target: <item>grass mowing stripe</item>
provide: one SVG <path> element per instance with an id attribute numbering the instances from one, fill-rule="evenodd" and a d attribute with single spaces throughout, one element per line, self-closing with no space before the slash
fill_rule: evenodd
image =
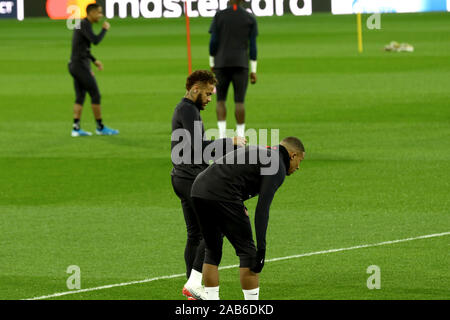
<path id="1" fill-rule="evenodd" d="M 333 249 L 313 252 L 283 257 L 268 259 L 264 262 L 272 262 L 291 259 L 310 256 L 324 254 L 346 251 L 364 248 L 381 246 L 386 245 L 400 243 L 410 241 L 450 235 L 450 230 L 449 232 L 445 232 L 426 235 L 382 242 L 373 244 L 368 244 L 355 246 L 344 248 Z M 42 296 L 25 299 L 23 300 L 39 300 L 62 296 L 72 294 L 94 291 L 112 288 L 137 284 L 146 283 L 159 280 L 175 278 L 185 276 L 185 272 L 181 274 L 168 275 L 147 279 L 134 281 L 89 288 L 63 292 Z M 227 266 L 219 267 L 220 270 L 234 268 L 238 267 L 240 265 L 231 265 Z"/>

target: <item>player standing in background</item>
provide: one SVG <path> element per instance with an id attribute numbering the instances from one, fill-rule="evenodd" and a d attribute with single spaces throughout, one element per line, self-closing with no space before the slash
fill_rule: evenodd
<path id="1" fill-rule="evenodd" d="M 198 175 L 193 184 L 191 194 L 205 241 L 206 247 L 205 259 L 203 267 L 203 278 L 205 286 L 205 292 L 207 300 L 219 300 L 219 276 L 218 267 L 222 256 L 223 234 L 231 243 L 240 259 L 240 280 L 245 300 L 259 300 L 259 275 L 264 265 L 266 249 L 266 234 L 269 218 L 269 210 L 276 191 L 282 184 L 286 176 L 291 174 L 299 169 L 300 162 L 304 159 L 305 149 L 301 141 L 295 137 L 286 137 L 279 145 L 266 150 L 258 146 L 252 146 L 241 148 L 229 153 Z M 254 219 L 257 247 L 253 241 L 251 224 L 243 201 L 259 194 Z M 260 156 L 256 162 L 251 162 L 252 153 Z M 266 161 L 261 157 L 262 153 L 271 161 Z M 245 159 L 245 163 L 238 160 Z"/>
<path id="2" fill-rule="evenodd" d="M 211 35 L 209 51 L 210 53 L 210 66 L 216 75 L 218 81 L 217 90 L 217 112 L 218 126 L 220 138 L 226 137 L 226 99 L 230 82 L 233 83 L 234 93 L 236 125 L 236 131 L 238 136 L 244 137 L 245 133 L 245 112 L 244 101 L 248 83 L 249 59 L 250 57 L 250 75 L 251 83 L 255 84 L 257 79 L 256 75 L 257 67 L 257 53 L 256 38 L 258 34 L 257 23 L 255 17 L 240 6 L 243 0 L 230 0 L 231 6 L 224 10 L 217 12 L 213 20 L 209 31 Z"/>
<path id="3" fill-rule="evenodd" d="M 92 24 L 99 22 L 103 15 L 103 8 L 98 4 L 89 4 L 86 9 L 87 17 L 80 22 L 80 27 L 74 30 L 72 41 L 72 52 L 69 64 L 69 71 L 74 79 L 74 85 L 76 94 L 76 98 L 74 106 L 74 119 L 73 128 L 71 134 L 73 137 L 86 136 L 91 136 L 93 133 L 82 130 L 80 124 L 81 118 L 86 92 L 90 94 L 93 112 L 96 120 L 96 134 L 101 135 L 116 135 L 120 131 L 111 129 L 103 125 L 100 102 L 101 97 L 95 77 L 90 65 L 91 61 L 97 66 L 98 70 L 103 70 L 103 64 L 92 55 L 90 50 L 91 44 L 97 45 L 102 40 L 110 26 L 108 22 L 104 21 L 102 30 L 100 34 L 95 35 L 92 28 Z"/>
<path id="4" fill-rule="evenodd" d="M 246 140 L 240 137 L 229 138 L 224 140 L 220 139 L 213 141 L 204 139 L 205 131 L 200 113 L 210 101 L 217 82 L 213 73 L 206 70 L 197 70 L 186 79 L 186 94 L 174 110 L 172 121 L 172 140 L 171 144 L 173 169 L 171 173 L 174 192 L 180 198 L 187 231 L 187 239 L 184 253 L 187 281 L 183 288 L 182 292 L 188 299 L 205 300 L 204 289 L 202 285 L 202 269 L 205 252 L 205 246 L 191 196 L 191 187 L 197 175 L 208 167 L 209 163 L 204 161 L 203 154 L 205 148 L 214 143 L 215 147 L 223 148 L 225 144 L 238 146 L 245 146 Z M 187 148 L 178 153 L 178 145 L 186 144 Z M 198 134 L 200 141 L 199 146 L 195 145 L 195 138 Z M 195 153 L 199 153 L 199 162 Z"/>

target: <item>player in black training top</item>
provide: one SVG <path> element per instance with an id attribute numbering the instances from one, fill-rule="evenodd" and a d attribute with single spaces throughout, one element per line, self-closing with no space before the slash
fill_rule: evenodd
<path id="1" fill-rule="evenodd" d="M 96 120 L 96 134 L 101 135 L 116 135 L 120 131 L 103 126 L 100 102 L 101 97 L 96 80 L 92 71 L 90 63 L 93 62 L 101 72 L 103 69 L 103 64 L 92 55 L 90 50 L 91 44 L 97 45 L 102 40 L 110 26 L 108 22 L 104 21 L 101 33 L 97 35 L 94 34 L 92 24 L 99 22 L 103 15 L 103 8 L 98 4 L 89 4 L 86 9 L 87 17 L 80 22 L 80 26 L 74 30 L 72 41 L 72 49 L 71 58 L 69 64 L 69 71 L 73 78 L 76 96 L 74 107 L 74 119 L 73 128 L 71 134 L 73 137 L 86 136 L 91 136 L 92 133 L 82 130 L 80 124 L 83 106 L 87 91 L 91 98 L 92 109 Z"/>
<path id="2" fill-rule="evenodd" d="M 281 144 L 271 148 L 264 148 L 257 146 L 251 146 L 239 149 L 224 156 L 198 175 L 193 185 L 191 194 L 206 246 L 206 250 L 203 268 L 203 278 L 205 286 L 205 292 L 207 300 L 219 300 L 219 278 L 218 267 L 222 256 L 223 234 L 231 243 L 240 259 L 240 280 L 245 300 L 259 300 L 259 280 L 258 273 L 263 269 L 266 249 L 266 233 L 269 217 L 269 209 L 276 191 L 282 184 L 286 175 L 290 175 L 299 168 L 300 162 L 304 159 L 305 151 L 303 144 L 298 138 L 289 137 L 282 140 Z M 257 246 L 253 242 L 251 224 L 243 201 L 259 194 L 255 215 L 255 226 Z"/>
<path id="3" fill-rule="evenodd" d="M 255 17 L 240 6 L 243 0 L 230 0 L 230 7 L 224 10 L 217 12 L 213 20 L 209 31 L 211 35 L 209 53 L 210 51 L 210 67 L 215 73 L 218 80 L 217 93 L 217 114 L 219 133 L 221 138 L 226 136 L 226 101 L 229 85 L 233 82 L 235 104 L 236 130 L 238 136 L 245 136 L 245 113 L 244 102 L 248 83 L 249 61 L 249 57 L 251 70 L 250 77 L 252 85 L 256 83 L 257 53 L 256 38 L 258 34 L 257 23 Z"/>
<path id="4" fill-rule="evenodd" d="M 173 114 L 172 123 L 171 156 L 173 167 L 171 174 L 173 190 L 180 199 L 187 230 L 187 238 L 184 255 L 186 267 L 187 282 L 184 286 L 182 292 L 188 299 L 205 300 L 204 290 L 202 286 L 202 269 L 205 251 L 205 246 L 191 197 L 191 187 L 197 175 L 208 167 L 209 163 L 203 156 L 204 151 L 211 150 L 224 153 L 226 149 L 233 150 L 233 145 L 242 146 L 247 142 L 244 138 L 238 137 L 231 139 L 205 140 L 204 135 L 205 131 L 200 113 L 210 101 L 215 88 L 216 80 L 212 72 L 205 70 L 197 70 L 188 77 L 186 83 L 186 93 L 184 97 L 176 107 Z M 208 152 L 213 156 L 220 157 L 212 152 Z"/>

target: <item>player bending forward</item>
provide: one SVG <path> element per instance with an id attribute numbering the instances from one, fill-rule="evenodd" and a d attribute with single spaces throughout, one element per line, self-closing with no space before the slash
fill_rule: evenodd
<path id="1" fill-rule="evenodd" d="M 219 278 L 218 267 L 222 256 L 223 234 L 231 243 L 240 259 L 240 280 L 245 300 L 259 300 L 259 274 L 263 268 L 266 249 L 266 232 L 268 224 L 270 206 L 276 191 L 282 184 L 286 175 L 290 175 L 297 170 L 305 155 L 305 150 L 301 141 L 294 137 L 287 137 L 277 146 L 268 149 L 257 146 L 241 148 L 227 154 L 198 175 L 193 184 L 191 193 L 206 247 L 205 257 L 203 267 L 203 278 L 207 300 L 219 300 Z M 251 224 L 243 202 L 259 193 L 255 216 L 255 223 L 257 246 L 253 242 Z"/>

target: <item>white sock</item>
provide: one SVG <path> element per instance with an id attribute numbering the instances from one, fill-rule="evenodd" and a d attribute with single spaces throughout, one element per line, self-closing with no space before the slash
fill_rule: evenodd
<path id="1" fill-rule="evenodd" d="M 202 285 L 202 273 L 192 269 L 191 272 L 190 276 L 186 284 L 186 286 L 193 287 L 198 287 Z"/>
<path id="2" fill-rule="evenodd" d="M 237 135 L 241 137 L 244 137 L 245 135 L 245 123 L 241 124 L 237 124 L 236 127 Z"/>
<path id="3" fill-rule="evenodd" d="M 218 121 L 219 137 L 221 139 L 226 137 L 226 121 Z"/>
<path id="4" fill-rule="evenodd" d="M 246 290 L 241 290 L 243 291 L 245 300 L 259 300 L 259 288 L 254 288 L 256 289 Z"/>
<path id="5" fill-rule="evenodd" d="M 207 299 L 208 300 L 220 300 L 219 297 L 219 286 L 215 287 L 205 287 L 205 291 Z"/>

